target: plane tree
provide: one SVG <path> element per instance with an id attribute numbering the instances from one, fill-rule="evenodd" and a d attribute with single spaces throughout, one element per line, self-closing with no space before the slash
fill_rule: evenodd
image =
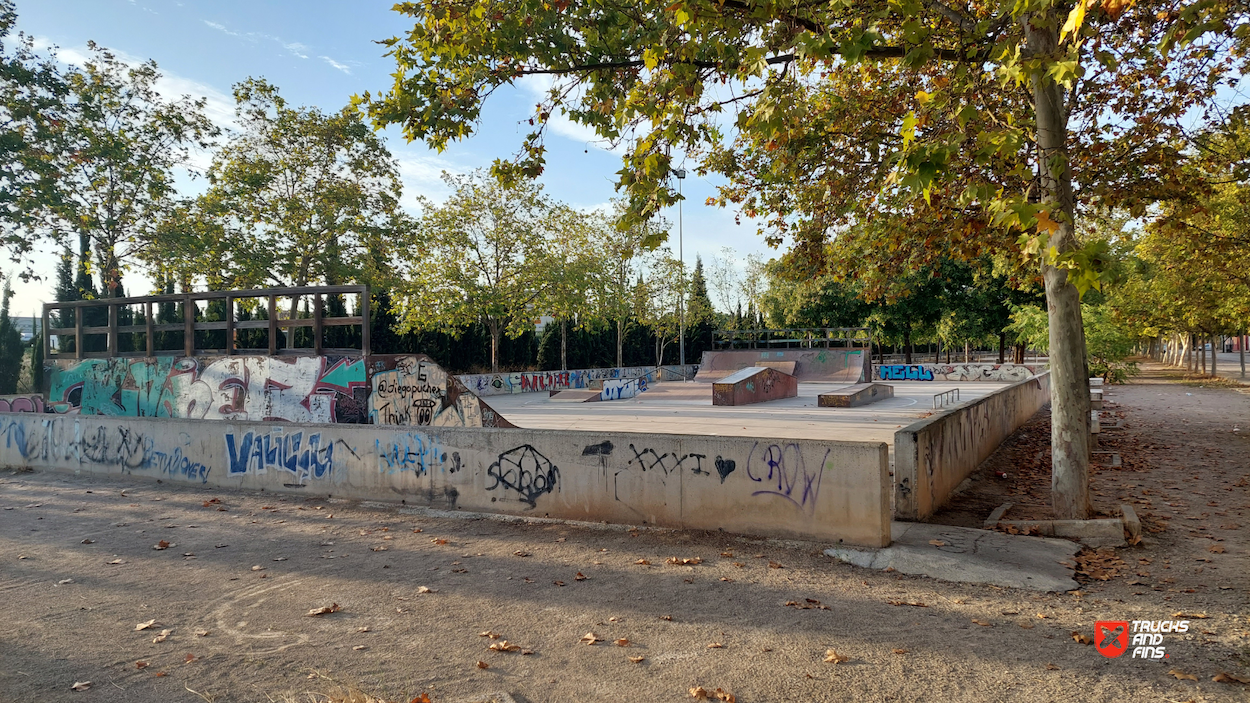
<path id="1" fill-rule="evenodd" d="M 1098 252 L 1085 249 L 1075 236 L 1079 196 L 1142 208 L 1168 184 L 1186 121 L 1243 69 L 1243 5 L 1229 1 L 1028 0 L 1021 2 L 914 0 L 814 3 L 801 0 L 435 0 L 399 3 L 395 9 L 415 21 L 412 30 L 385 42 L 398 67 L 389 91 L 359 97 L 377 126 L 399 124 L 407 136 L 438 148 L 474 133 L 485 101 L 502 87 L 537 78 L 550 81 L 515 160 L 496 162 L 495 171 L 508 178 L 542 173 L 546 127 L 557 113 L 626 146 L 618 183 L 627 193 L 632 218 L 645 218 L 677 200 L 668 176 L 684 158 L 700 159 L 731 130 L 775 151 L 795 132 L 795 88 L 874 69 L 898 72 L 905 80 L 891 80 L 907 113 L 874 144 L 885 178 L 873 180 L 885 202 L 932 204 L 935 195 L 1005 234 L 1040 264 L 1048 301 L 1052 378 L 1052 492 L 1058 517 L 1088 516 L 1088 390 L 1079 291 L 1099 283 Z"/>

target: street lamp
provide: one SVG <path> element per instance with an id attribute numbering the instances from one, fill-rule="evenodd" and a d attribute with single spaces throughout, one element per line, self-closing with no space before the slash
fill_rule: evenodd
<path id="1" fill-rule="evenodd" d="M 684 267 L 683 229 L 681 196 L 682 190 L 682 182 L 687 174 L 684 168 L 677 168 L 674 172 L 674 176 L 678 179 L 679 195 L 678 207 L 679 213 L 679 259 L 681 266 L 681 287 L 679 291 L 678 309 L 679 315 L 679 364 L 684 370 L 685 362 L 685 333 L 684 310 L 684 296 L 685 292 Z"/>

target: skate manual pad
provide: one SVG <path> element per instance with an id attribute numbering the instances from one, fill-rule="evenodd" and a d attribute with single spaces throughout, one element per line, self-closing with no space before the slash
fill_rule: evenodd
<path id="1" fill-rule="evenodd" d="M 893 397 L 893 386 L 879 383 L 868 383 L 866 384 L 857 384 L 818 395 L 818 403 L 819 407 L 856 407 Z"/>

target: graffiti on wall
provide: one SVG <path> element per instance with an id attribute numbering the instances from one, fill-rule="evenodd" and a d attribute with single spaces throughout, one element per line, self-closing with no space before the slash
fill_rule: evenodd
<path id="1" fill-rule="evenodd" d="M 8 412 L 19 413 L 43 413 L 52 411 L 45 404 L 42 396 L 36 395 L 30 396 L 18 396 L 0 397 L 0 413 Z"/>
<path id="2" fill-rule="evenodd" d="M 535 507 L 537 499 L 546 493 L 551 493 L 557 489 L 559 481 L 559 469 L 544 455 L 528 443 L 499 454 L 497 459 L 487 470 L 487 476 L 494 481 L 485 487 L 489 491 L 499 488 L 516 493 L 519 500 L 528 504 L 531 508 Z"/>
<path id="3" fill-rule="evenodd" d="M 322 479 L 330 477 L 333 468 L 335 443 L 318 432 L 291 431 L 285 432 L 279 426 L 266 433 L 250 431 L 239 434 L 228 432 L 224 435 L 228 464 L 227 473 L 231 478 L 253 474 L 263 474 L 270 470 L 289 472 L 291 479 L 289 483 L 303 485 L 309 478 Z"/>
<path id="4" fill-rule="evenodd" d="M 140 359 L 111 358 L 50 362 L 49 399 L 71 405 L 81 414 L 221 420 L 242 420 L 311 423 L 362 423 L 367 421 L 366 399 L 368 394 L 364 363 L 356 357 L 223 357 L 214 359 L 186 357 L 160 357 Z"/>
<path id="5" fill-rule="evenodd" d="M 430 359 L 423 356 L 400 356 L 391 361 L 377 362 L 394 368 L 376 369 L 372 375 L 372 390 L 369 400 L 369 419 L 372 424 L 447 427 L 504 427 L 511 426 L 471 392 L 455 377 L 448 374 Z"/>
<path id="6" fill-rule="evenodd" d="M 69 418 L 35 420 L 35 422 L 7 420 L 2 422 L 4 446 L 15 449 L 23 459 L 33 462 L 66 462 L 84 466 L 94 466 L 125 471 L 151 471 L 167 477 L 206 484 L 211 468 L 189 456 L 191 438 L 183 432 L 176 436 L 181 445 L 176 447 L 169 437 L 158 443 L 153 438 L 123 426 L 112 427 L 100 426 L 85 431 L 79 421 Z"/>
<path id="7" fill-rule="evenodd" d="M 413 472 L 419 478 L 435 470 L 439 470 L 452 474 L 458 473 L 463 467 L 459 451 L 442 449 L 430 436 L 417 433 L 406 433 L 387 443 L 375 439 L 375 451 L 377 455 L 377 465 L 380 473 L 390 475 L 406 472 Z"/>
<path id="8" fill-rule="evenodd" d="M 756 443 L 748 459 L 746 470 L 747 476 L 753 481 L 763 485 L 751 495 L 769 495 L 783 497 L 799 508 L 810 512 L 814 508 L 819 496 L 820 486 L 829 453 L 827 449 L 825 457 L 816 467 L 809 467 L 798 444 L 792 443 L 783 445 L 773 444 L 765 446 Z"/>
<path id="9" fill-rule="evenodd" d="M 682 380 L 693 378 L 698 368 L 696 364 L 684 367 L 635 367 L 584 369 L 578 370 L 461 375 L 457 378 L 473 393 L 480 396 L 579 389 L 588 389 L 606 386 L 608 381 L 643 379 L 650 383 L 660 380 Z"/>
<path id="10" fill-rule="evenodd" d="M 885 365 L 877 367 L 877 375 L 880 380 L 915 380 L 930 381 L 934 380 L 933 371 L 923 365 L 896 365 Z"/>
<path id="11" fill-rule="evenodd" d="M 905 365 L 897 364 L 874 367 L 874 376 L 879 380 L 939 380 L 965 382 L 1015 382 L 1027 379 L 1034 375 L 1035 369 L 1027 365 L 1009 364 L 921 364 Z"/>
<path id="12" fill-rule="evenodd" d="M 634 379 L 626 380 L 611 380 L 603 381 L 603 387 L 600 393 L 600 401 L 617 400 L 633 398 L 646 391 L 648 387 L 648 382 L 646 376 Z"/>

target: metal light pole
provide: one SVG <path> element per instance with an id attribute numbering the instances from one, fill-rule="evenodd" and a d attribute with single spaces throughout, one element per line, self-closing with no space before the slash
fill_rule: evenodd
<path id="1" fill-rule="evenodd" d="M 682 182 L 687 174 L 684 168 L 679 168 L 674 171 L 674 175 L 678 179 L 679 193 L 678 209 L 679 213 L 679 259 L 681 266 L 681 287 L 679 291 L 678 311 L 679 315 L 679 363 L 684 369 L 685 363 L 685 336 L 684 303 L 685 286 L 684 271 L 684 259 L 682 209 L 682 202 L 680 198 L 682 191 Z"/>

